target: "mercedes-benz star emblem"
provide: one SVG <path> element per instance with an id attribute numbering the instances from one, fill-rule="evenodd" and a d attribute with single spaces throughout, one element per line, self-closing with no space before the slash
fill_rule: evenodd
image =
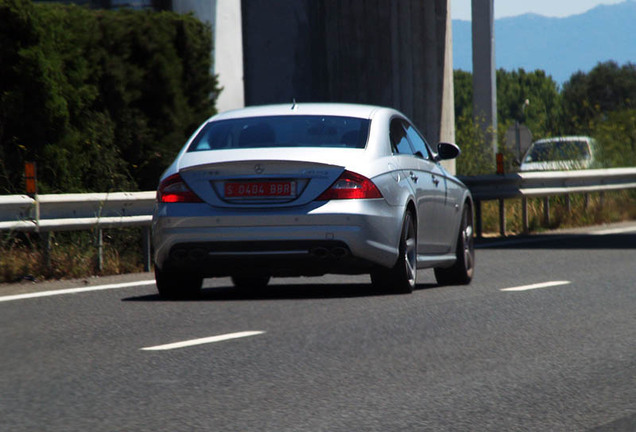
<path id="1" fill-rule="evenodd" d="M 254 170 L 256 174 L 262 174 L 264 172 L 264 168 L 261 164 L 257 164 L 254 166 Z"/>

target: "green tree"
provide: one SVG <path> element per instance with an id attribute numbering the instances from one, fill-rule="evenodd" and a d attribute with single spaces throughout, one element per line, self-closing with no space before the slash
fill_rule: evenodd
<path id="1" fill-rule="evenodd" d="M 127 164 L 122 158 L 114 136 L 115 125 L 108 114 L 96 106 L 100 96 L 98 83 L 102 75 L 97 65 L 100 56 L 106 55 L 101 46 L 101 36 L 94 13 L 87 9 L 71 6 L 46 5 L 38 7 L 38 25 L 44 36 L 40 44 L 52 69 L 49 74 L 55 82 L 67 109 L 67 121 L 60 137 L 46 143 L 38 155 L 39 173 L 49 190 L 57 192 L 97 190 L 101 191 L 131 189 L 136 188 L 136 183 L 127 168 Z"/>
<path id="2" fill-rule="evenodd" d="M 549 136 L 558 132 L 560 128 L 561 99 L 557 83 L 542 70 L 527 72 L 523 69 L 510 72 L 500 68 L 497 72 L 497 100 L 498 132 L 505 131 L 506 127 L 519 121 L 527 125 L 537 136 Z M 454 74 L 455 104 L 455 114 L 457 119 L 467 116 L 471 116 L 473 112 L 472 103 L 473 92 L 472 87 L 472 73 L 459 70 L 455 70 Z M 529 106 L 524 104 L 525 100 L 529 100 Z"/>
<path id="3" fill-rule="evenodd" d="M 543 137 L 557 134 L 560 129 L 560 96 L 558 86 L 553 79 L 540 70 L 527 72 L 522 69 L 510 72 L 500 69 L 497 73 L 497 112 L 499 147 L 503 151 L 504 132 L 517 121 L 526 124 L 535 136 Z M 474 124 L 472 102 L 473 94 L 471 73 L 459 70 L 455 70 L 454 75 L 456 127 L 457 140 L 464 154 L 471 154 L 458 162 L 458 172 L 465 175 L 493 172 L 495 168 L 493 161 L 492 151 L 485 142 L 486 138 Z M 507 161 L 511 162 L 512 156 L 508 154 Z M 527 99 L 529 104 L 524 104 Z"/>
<path id="4" fill-rule="evenodd" d="M 630 63 L 620 66 L 613 61 L 597 64 L 589 73 L 577 72 L 563 85 L 562 95 L 563 101 L 563 123 L 567 133 L 574 134 L 589 133 L 592 122 L 600 116 L 604 116 L 611 112 L 636 108 L 636 64 Z"/>
<path id="5" fill-rule="evenodd" d="M 636 166 L 636 109 L 621 109 L 623 110 L 611 111 L 605 115 L 597 117 L 596 119 L 590 122 L 589 130 L 589 134 L 597 140 L 597 159 L 601 166 L 607 168 Z"/>
<path id="6" fill-rule="evenodd" d="M 463 113 L 456 120 L 456 141 L 460 147 L 461 153 L 456 162 L 456 170 L 458 175 L 470 175 L 489 174 L 495 172 L 491 143 L 487 143 L 486 136 L 477 123 L 473 119 L 471 114 Z"/>
<path id="7" fill-rule="evenodd" d="M 560 107 L 560 95 L 557 83 L 542 70 L 536 70 L 532 72 L 527 72 L 523 69 L 509 72 L 499 68 L 497 72 L 497 98 L 498 128 L 500 133 L 504 131 L 516 121 L 525 124 L 532 132 L 535 137 L 546 137 L 559 133 Z M 526 99 L 529 103 L 525 104 Z"/>
<path id="8" fill-rule="evenodd" d="M 210 28 L 189 15 L 132 11 L 96 11 L 71 5 L 49 4 L 34 4 L 26 0 L 0 0 L 0 193 L 22 192 L 22 167 L 25 160 L 37 161 L 40 191 L 45 193 L 145 189 L 154 189 L 159 176 L 196 127 L 215 112 L 214 103 L 218 90 L 215 77 L 210 74 L 212 42 Z"/>
<path id="9" fill-rule="evenodd" d="M 54 61 L 47 57 L 43 43 L 46 39 L 39 25 L 39 17 L 32 3 L 26 0 L 1 0 L 0 5 L 0 193 L 14 193 L 21 189 L 23 160 L 39 161 L 42 150 L 48 143 L 58 140 L 62 137 L 69 118 L 68 105 L 56 80 L 57 69 Z"/>
<path id="10" fill-rule="evenodd" d="M 454 70 L 454 79 L 453 83 L 454 87 L 454 98 L 455 118 L 459 119 L 463 117 L 471 117 L 473 112 L 473 91 L 472 74 L 473 73 L 461 70 Z"/>

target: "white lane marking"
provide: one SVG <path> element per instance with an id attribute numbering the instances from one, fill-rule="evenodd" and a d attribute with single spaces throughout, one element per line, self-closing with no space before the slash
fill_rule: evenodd
<path id="1" fill-rule="evenodd" d="M 234 339 L 253 336 L 266 333 L 264 331 L 243 331 L 245 332 L 240 332 L 197 339 L 156 346 L 141 348 L 141 350 L 152 351 L 169 350 L 199 345 L 212 343 Z"/>
<path id="2" fill-rule="evenodd" d="M 539 237 L 531 237 L 513 238 L 508 240 L 504 239 L 499 239 L 490 243 L 476 244 L 475 249 L 499 248 L 498 247 L 530 243 L 547 242 L 559 240 L 573 236 L 582 237 L 589 235 L 596 235 L 600 236 L 604 235 L 623 234 L 636 232 L 636 227 L 632 226 L 631 227 L 613 228 L 595 231 L 577 232 L 561 234 L 550 234 Z"/>
<path id="3" fill-rule="evenodd" d="M 137 286 L 155 285 L 155 279 L 149 280 L 116 284 L 103 285 L 86 287 L 47 291 L 32 293 L 13 295 L 0 297 L 0 302 L 6 302 L 10 301 L 28 299 L 60 295 L 81 293 L 86 292 L 125 288 Z"/>
<path id="4" fill-rule="evenodd" d="M 500 291 L 525 291 L 529 290 L 545 288 L 557 286 L 569 284 L 572 282 L 568 281 L 553 281 L 551 282 L 547 282 L 528 285 L 508 288 L 501 289 Z"/>
<path id="5" fill-rule="evenodd" d="M 591 234 L 596 235 L 604 235 L 621 234 L 625 233 L 636 232 L 636 227 L 628 227 L 624 228 L 620 228 L 608 229 L 597 231 L 591 232 Z"/>
<path id="6" fill-rule="evenodd" d="M 559 240 L 566 237 L 565 235 L 552 235 L 536 238 L 538 237 L 529 237 L 498 240 L 494 241 L 491 243 L 487 243 L 476 245 L 475 244 L 475 248 L 479 249 L 494 248 L 513 245 L 533 243 L 544 242 Z"/>

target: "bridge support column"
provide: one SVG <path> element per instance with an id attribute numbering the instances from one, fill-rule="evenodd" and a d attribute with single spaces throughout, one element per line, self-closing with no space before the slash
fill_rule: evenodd
<path id="1" fill-rule="evenodd" d="M 472 44 L 473 78 L 473 113 L 475 122 L 480 125 L 488 144 L 492 148 L 493 166 L 497 150 L 497 112 L 496 89 L 496 73 L 494 41 L 494 0 L 472 0 Z"/>

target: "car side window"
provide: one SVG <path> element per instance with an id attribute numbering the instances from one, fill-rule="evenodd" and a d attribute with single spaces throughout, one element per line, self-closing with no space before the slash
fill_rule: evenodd
<path id="1" fill-rule="evenodd" d="M 431 159 L 431 154 L 428 145 L 424 139 L 411 124 L 406 124 L 406 132 L 407 136 L 413 147 L 415 153 L 419 153 L 419 157 L 420 156 L 425 159 Z"/>
<path id="2" fill-rule="evenodd" d="M 407 137 L 407 133 L 400 119 L 392 119 L 390 126 L 390 140 L 393 153 L 399 154 L 412 155 L 415 153 Z"/>

